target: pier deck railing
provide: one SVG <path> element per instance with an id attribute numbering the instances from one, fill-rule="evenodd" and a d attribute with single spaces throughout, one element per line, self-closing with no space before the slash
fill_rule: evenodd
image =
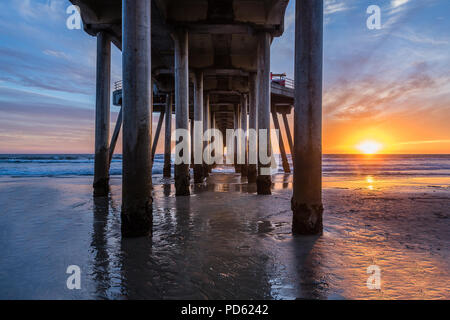
<path id="1" fill-rule="evenodd" d="M 114 84 L 114 91 L 122 90 L 123 85 L 123 81 L 121 80 L 117 81 Z"/>
<path id="2" fill-rule="evenodd" d="M 294 89 L 294 79 L 286 78 L 285 78 L 281 84 L 279 81 L 272 80 L 272 82 L 276 83 L 290 89 Z M 122 90 L 123 86 L 123 81 L 121 80 L 114 82 L 114 91 L 118 91 Z"/>
<path id="3" fill-rule="evenodd" d="M 294 79 L 286 78 L 285 81 L 285 87 L 292 89 L 294 89 Z"/>

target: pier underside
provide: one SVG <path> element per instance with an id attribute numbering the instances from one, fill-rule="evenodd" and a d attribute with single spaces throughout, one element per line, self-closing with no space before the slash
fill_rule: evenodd
<path id="1" fill-rule="evenodd" d="M 311 1 L 296 1 L 296 30 L 295 81 L 287 79 L 285 74 L 272 75 L 271 70 L 271 46 L 273 39 L 283 34 L 285 13 L 289 0 L 70 0 L 73 4 L 79 6 L 85 32 L 98 38 L 97 84 L 95 196 L 106 196 L 109 166 L 119 131 L 123 128 L 122 234 L 126 237 L 144 236 L 152 233 L 152 166 L 164 118 L 168 124 L 175 114 L 175 132 L 165 129 L 165 177 L 171 176 L 170 141 L 175 134 L 176 145 L 183 151 L 175 151 L 174 175 L 176 196 L 189 196 L 192 192 L 190 182 L 190 166 L 193 170 L 194 183 L 202 184 L 223 152 L 234 153 L 234 169 L 251 184 L 256 184 L 257 195 L 270 195 L 272 183 L 271 170 L 274 166 L 274 143 L 278 143 L 285 173 L 291 173 L 282 136 L 286 136 L 294 161 L 293 232 L 303 234 L 320 234 L 322 229 L 321 170 L 322 64 L 323 0 Z M 109 66 L 111 42 L 122 51 L 123 81 L 113 92 L 113 102 L 122 108 L 110 145 L 105 139 L 110 131 L 104 125 L 109 118 L 108 100 L 112 93 L 107 83 L 111 81 Z M 203 153 L 204 145 L 218 145 L 214 133 L 219 130 L 225 138 L 229 128 L 237 132 L 235 137 L 209 154 Z M 151 114 L 159 111 L 160 119 L 153 138 Z M 293 140 L 287 118 L 295 104 Z M 271 122 L 280 134 L 278 141 L 272 141 Z M 283 118 L 285 133 L 280 132 L 279 115 Z"/>
<path id="2" fill-rule="evenodd" d="M 153 0 L 151 5 L 152 77 L 159 93 L 164 97 L 166 93 L 173 93 L 175 89 L 174 59 L 175 47 L 172 34 L 180 29 L 187 30 L 189 38 L 190 100 L 190 120 L 193 113 L 193 70 L 202 70 L 204 77 L 204 92 L 211 95 L 211 104 L 217 115 L 218 129 L 224 132 L 228 129 L 233 129 L 233 106 L 239 104 L 241 94 L 249 94 L 249 74 L 258 72 L 257 67 L 258 42 L 256 36 L 260 33 L 268 33 L 273 37 L 281 36 L 284 30 L 284 18 L 288 0 L 221 0 L 217 1 L 199 0 Z M 94 37 L 100 32 L 106 32 L 111 36 L 111 40 L 120 50 L 122 46 L 122 0 L 71 0 L 72 3 L 80 7 L 85 31 Z M 290 111 L 294 103 L 294 89 L 273 83 L 271 93 L 272 108 L 280 107 L 282 112 Z M 153 112 L 160 112 L 164 109 L 165 101 L 157 102 L 153 106 Z M 175 104 L 172 111 L 175 113 Z"/>

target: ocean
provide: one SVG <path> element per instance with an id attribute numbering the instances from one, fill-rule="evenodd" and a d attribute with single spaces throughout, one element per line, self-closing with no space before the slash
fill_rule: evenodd
<path id="1" fill-rule="evenodd" d="M 450 155 L 374 155 L 370 156 L 362 155 L 323 155 L 323 175 L 334 177 L 343 176 L 347 177 L 363 175 L 382 176 L 450 176 Z M 0 158 L 0 176 L 15 177 L 47 177 L 70 176 L 89 176 L 94 174 L 94 155 L 84 154 L 3 154 Z M 122 175 L 122 155 L 115 155 L 111 164 L 111 176 Z M 159 154 L 155 156 L 153 171 L 154 177 L 162 176 L 163 170 L 163 155 Z M 283 172 L 280 156 L 277 154 L 279 167 L 272 173 Z M 232 168 L 224 167 L 218 170 L 233 172 Z M 292 159 L 288 154 L 289 161 L 292 168 Z"/>

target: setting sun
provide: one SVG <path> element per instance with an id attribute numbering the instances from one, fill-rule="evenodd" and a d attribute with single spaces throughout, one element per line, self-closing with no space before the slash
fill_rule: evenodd
<path id="1" fill-rule="evenodd" d="M 379 152 L 383 147 L 384 146 L 380 143 L 372 140 L 366 140 L 357 145 L 356 148 L 360 151 L 365 154 L 374 154 Z"/>

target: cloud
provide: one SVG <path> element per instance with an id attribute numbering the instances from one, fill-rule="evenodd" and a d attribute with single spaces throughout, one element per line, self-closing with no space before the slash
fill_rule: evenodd
<path id="1" fill-rule="evenodd" d="M 408 3 L 411 0 L 392 0 L 391 3 L 391 7 L 393 8 L 397 8 Z"/>
<path id="2" fill-rule="evenodd" d="M 398 145 L 412 145 L 429 144 L 435 144 L 450 143 L 450 140 L 426 140 L 422 141 L 414 141 L 402 142 L 396 144 Z"/>
<path id="3" fill-rule="evenodd" d="M 294 27 L 295 25 L 295 14 L 294 10 L 289 10 L 291 11 L 287 11 L 286 14 L 284 22 L 285 24 L 285 30 L 288 30 Z"/>
<path id="4" fill-rule="evenodd" d="M 408 20 L 414 21 L 415 16 L 421 13 L 424 7 L 426 7 L 431 2 L 417 1 L 411 4 L 410 0 L 392 0 L 390 6 L 386 7 L 385 11 L 388 17 L 382 24 L 382 30 L 398 30 L 401 26 L 406 25 Z"/>
<path id="5" fill-rule="evenodd" d="M 0 152 L 16 152 L 53 151 L 66 151 L 73 146 L 74 152 L 91 149 L 92 131 L 93 131 L 95 114 L 93 110 L 83 109 L 77 102 L 68 100 L 54 98 L 50 99 L 43 95 L 31 93 L 0 87 Z M 13 99 L 19 95 L 20 99 Z"/>
<path id="6" fill-rule="evenodd" d="M 334 14 L 340 12 L 346 11 L 350 9 L 344 1 L 334 0 L 325 0 L 324 7 L 324 15 L 329 15 Z"/>
<path id="7" fill-rule="evenodd" d="M 68 99 L 49 98 L 44 95 L 0 87 L 0 153 L 26 153 L 30 152 L 49 153 L 59 152 L 66 153 L 93 153 L 95 120 L 95 110 L 86 108 L 75 101 Z M 117 116 L 117 109 L 112 109 L 111 116 L 111 129 Z M 19 101 L 13 98 L 19 96 Z M 117 149 L 120 150 L 120 141 Z"/>
<path id="8" fill-rule="evenodd" d="M 61 51 L 56 51 L 48 49 L 47 49 L 42 52 L 46 55 L 51 56 L 58 58 L 67 59 L 65 60 L 70 60 L 70 56 L 65 53 Z"/>
<path id="9" fill-rule="evenodd" d="M 449 80 L 448 76 L 443 81 L 439 81 L 434 77 L 430 76 L 430 67 L 425 63 L 421 63 L 416 65 L 410 73 L 394 78 L 378 75 L 380 74 L 366 75 L 361 79 L 349 80 L 341 79 L 333 84 L 330 88 L 326 88 L 324 98 L 324 113 L 328 118 L 338 120 L 366 120 L 375 121 L 394 111 L 399 111 L 408 104 L 404 101 L 414 98 L 415 101 L 419 101 L 423 96 L 439 87 L 440 84 Z"/>
<path id="10" fill-rule="evenodd" d="M 33 0 L 13 0 L 14 4 L 17 11 L 22 18 L 29 20 L 40 20 L 57 19 L 62 17 L 65 13 L 64 5 L 64 1 L 60 0 L 48 0 L 44 2 Z"/>
<path id="11" fill-rule="evenodd" d="M 81 64 L 76 61 L 70 61 L 70 56 L 61 51 L 47 49 L 43 51 L 43 54 L 35 54 L 33 50 L 27 51 L 18 50 L 18 49 L 0 47 L 0 80 L 6 81 L 11 85 L 44 89 L 70 93 L 83 94 L 92 94 L 95 83 L 95 69 L 88 65 Z"/>
<path id="12" fill-rule="evenodd" d="M 449 39 L 441 38 L 440 39 L 434 36 L 430 36 L 422 34 L 420 34 L 409 29 L 410 30 L 402 30 L 402 32 L 393 32 L 392 35 L 399 38 L 415 43 L 420 44 L 426 44 L 435 46 L 440 45 L 448 45 L 450 44 L 450 40 Z"/>

